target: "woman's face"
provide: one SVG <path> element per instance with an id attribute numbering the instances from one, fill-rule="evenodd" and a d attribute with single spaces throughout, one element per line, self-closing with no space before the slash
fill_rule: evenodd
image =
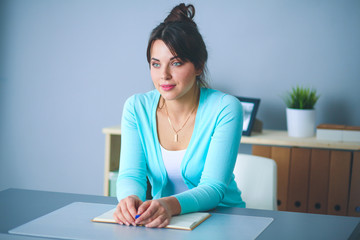
<path id="1" fill-rule="evenodd" d="M 195 93 L 194 88 L 198 87 L 197 86 L 196 81 L 196 76 L 202 72 L 195 69 L 194 65 L 190 62 L 184 62 L 180 59 L 173 55 L 165 44 L 162 40 L 157 40 L 152 44 L 151 51 L 150 70 L 153 83 L 156 88 L 160 93 L 164 99 L 169 100 L 177 100 L 189 97 Z"/>

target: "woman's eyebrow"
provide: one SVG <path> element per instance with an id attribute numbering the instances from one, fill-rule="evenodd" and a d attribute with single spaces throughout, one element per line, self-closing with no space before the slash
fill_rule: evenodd
<path id="1" fill-rule="evenodd" d="M 171 61 L 175 59 L 179 59 L 179 57 L 177 56 L 173 56 L 175 57 L 170 58 L 170 62 Z M 157 61 L 161 61 L 160 60 L 153 57 L 152 56 L 151 60 Z"/>

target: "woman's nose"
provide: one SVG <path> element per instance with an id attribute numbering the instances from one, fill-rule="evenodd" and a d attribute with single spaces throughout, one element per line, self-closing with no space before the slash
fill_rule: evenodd
<path id="1" fill-rule="evenodd" d="M 167 80 L 171 79 L 171 74 L 170 70 L 168 66 L 165 66 L 162 71 L 161 75 L 161 79 Z"/>

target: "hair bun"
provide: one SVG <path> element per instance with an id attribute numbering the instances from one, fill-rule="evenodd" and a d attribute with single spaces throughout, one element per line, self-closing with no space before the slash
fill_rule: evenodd
<path id="1" fill-rule="evenodd" d="M 170 22 L 180 21 L 185 22 L 190 22 L 196 25 L 194 21 L 192 20 L 195 14 L 195 9 L 193 5 L 191 4 L 187 5 L 187 6 L 183 3 L 182 3 L 177 6 L 173 8 L 169 15 L 166 17 L 164 21 L 165 23 Z"/>

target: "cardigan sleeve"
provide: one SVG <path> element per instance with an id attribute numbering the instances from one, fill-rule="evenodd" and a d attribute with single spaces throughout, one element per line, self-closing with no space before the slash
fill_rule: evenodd
<path id="1" fill-rule="evenodd" d="M 243 117 L 242 106 L 239 100 L 230 95 L 225 95 L 222 99 L 218 113 L 214 131 L 210 141 L 209 148 L 205 161 L 199 184 L 195 187 L 187 191 L 174 195 L 178 200 L 181 206 L 181 214 L 197 211 L 204 211 L 217 207 L 224 197 L 230 182 L 234 179 L 232 177 L 237 155 L 241 137 L 243 122 Z"/>
<path id="2" fill-rule="evenodd" d="M 121 145 L 119 173 L 116 186 L 117 198 L 119 201 L 124 198 L 130 195 L 137 195 L 143 202 L 146 198 L 146 190 L 147 186 L 146 179 L 146 167 L 145 154 L 141 142 L 135 108 L 135 102 L 136 96 L 131 96 L 125 103 L 122 116 L 121 127 Z"/>

